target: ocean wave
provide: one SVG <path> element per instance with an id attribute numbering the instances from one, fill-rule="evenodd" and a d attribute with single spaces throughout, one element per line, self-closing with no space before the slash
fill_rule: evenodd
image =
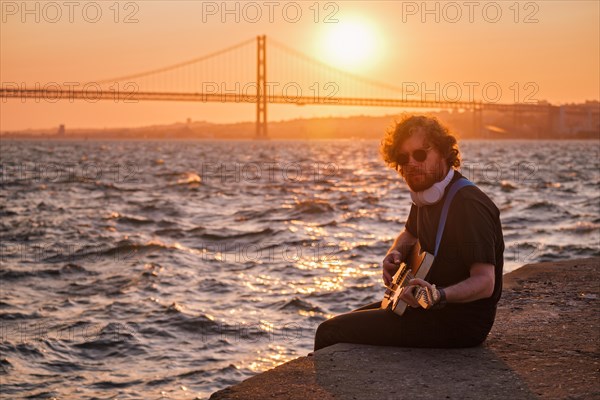
<path id="1" fill-rule="evenodd" d="M 224 367 L 221 368 L 216 371 L 217 374 L 226 374 L 228 375 L 232 373 L 239 374 L 241 375 L 242 373 L 238 367 L 234 364 L 229 364 L 228 366 Z"/>
<path id="2" fill-rule="evenodd" d="M 303 201 L 298 201 L 294 204 L 293 208 L 293 212 L 300 215 L 309 214 L 322 214 L 334 211 L 334 207 L 328 202 L 323 200 L 307 200 Z"/>
<path id="3" fill-rule="evenodd" d="M 150 380 L 145 382 L 146 387 L 147 386 L 161 386 L 165 385 L 170 384 L 176 380 L 176 378 L 174 377 L 162 377 L 164 378 L 159 378 Z"/>
<path id="4" fill-rule="evenodd" d="M 52 400 L 60 397 L 60 394 L 56 391 L 43 391 L 41 392 L 33 393 L 25 397 L 25 398 L 30 399 L 45 399 Z M 37 385 L 40 386 L 44 386 L 42 385 Z"/>
<path id="5" fill-rule="evenodd" d="M 587 233 L 596 231 L 600 229 L 600 223 L 596 222 L 584 221 L 579 221 L 575 223 L 575 224 L 559 228 L 560 231 L 564 231 L 577 233 L 581 234 L 582 233 Z"/>
<path id="6" fill-rule="evenodd" d="M 130 185 L 134 182 L 128 182 L 127 185 L 123 184 L 121 185 L 114 182 L 97 181 L 93 181 L 94 188 L 97 190 L 111 190 L 119 192 L 138 192 L 139 189 Z M 90 183 L 87 181 L 83 183 Z"/>
<path id="7" fill-rule="evenodd" d="M 1 300 L 0 301 L 0 308 L 10 308 L 15 306 L 5 301 Z"/>
<path id="8" fill-rule="evenodd" d="M 98 389 L 108 390 L 117 389 L 121 389 L 130 387 L 142 384 L 144 380 L 138 379 L 133 379 L 135 380 L 123 381 L 108 380 L 106 381 L 100 381 L 92 383 L 91 386 Z"/>
<path id="9" fill-rule="evenodd" d="M 202 314 L 197 316 L 185 314 L 186 313 L 178 312 L 175 313 L 167 309 L 168 317 L 162 316 L 153 320 L 153 322 L 160 326 L 164 326 L 191 333 L 201 336 L 219 333 L 221 329 L 226 328 L 224 329 L 230 328 L 227 324 L 220 324 L 207 316 Z"/>
<path id="10" fill-rule="evenodd" d="M 124 358 L 137 355 L 147 354 L 147 348 L 138 338 L 136 332 L 136 328 L 127 324 L 111 322 L 98 329 L 90 329 L 86 330 L 84 340 L 71 345 L 72 348 L 83 351 L 86 358 L 92 357 L 94 358 L 115 357 Z"/>
<path id="11" fill-rule="evenodd" d="M 179 228 L 168 228 L 164 229 L 155 230 L 152 234 L 159 236 L 164 236 L 175 239 L 181 239 L 185 237 L 187 237 L 186 236 L 183 230 Z"/>
<path id="12" fill-rule="evenodd" d="M 3 207 L 0 210 L 0 217 L 5 217 L 18 215 L 18 213 L 10 210 L 8 210 Z"/>
<path id="13" fill-rule="evenodd" d="M 159 338 L 171 339 L 175 339 L 177 336 L 169 332 L 168 330 L 153 326 L 145 326 L 147 327 L 142 327 L 136 332 L 140 335 L 151 339 L 154 338 L 154 339 Z"/>
<path id="14" fill-rule="evenodd" d="M 207 370 L 203 369 L 196 369 L 185 372 L 176 375 L 176 378 L 186 378 L 199 377 L 206 376 L 207 372 Z"/>
<path id="15" fill-rule="evenodd" d="M 86 369 L 83 365 L 76 362 L 69 361 L 65 360 L 58 360 L 54 361 L 47 361 L 40 364 L 43 368 L 53 372 L 66 373 L 72 373 L 76 371 L 82 371 Z"/>
<path id="16" fill-rule="evenodd" d="M 547 257 L 551 257 L 554 259 L 563 259 L 585 257 L 593 257 L 600 256 L 600 249 L 587 246 L 574 245 L 570 244 L 568 245 L 548 245 L 544 246 L 545 253 L 544 251 L 540 256 L 543 260 Z"/>
<path id="17" fill-rule="evenodd" d="M 167 215 L 171 217 L 181 217 L 183 214 L 176 208 L 177 204 L 170 202 L 158 202 L 142 203 L 131 201 L 127 203 L 137 207 L 138 207 L 139 212 L 146 214 L 147 213 L 151 214 L 156 213 Z M 166 221 L 172 224 L 175 222 L 170 221 Z"/>
<path id="18" fill-rule="evenodd" d="M 278 309 L 283 310 L 301 311 L 318 312 L 320 313 L 324 311 L 319 307 L 314 305 L 308 301 L 295 297 L 290 300 L 286 301 L 285 303 L 278 307 Z"/>
<path id="19" fill-rule="evenodd" d="M 240 210 L 234 213 L 234 219 L 239 222 L 246 221 L 259 221 L 267 219 L 268 221 L 274 212 L 271 208 L 266 210 Z"/>
<path id="20" fill-rule="evenodd" d="M 109 296 L 117 296 L 126 294 L 127 291 L 134 289 L 141 282 L 141 277 L 126 275 L 120 275 L 116 274 L 107 277 L 103 277 L 91 282 L 73 282 L 64 290 L 59 291 L 62 293 L 70 293 L 81 296 L 90 296 L 98 294 Z"/>
<path id="21" fill-rule="evenodd" d="M 182 177 L 181 176 L 185 173 L 178 171 L 168 171 L 164 172 L 155 173 L 154 176 L 155 177 L 174 178 Z"/>
<path id="22" fill-rule="evenodd" d="M 502 180 L 500 183 L 500 187 L 503 192 L 511 192 L 519 188 L 518 187 L 514 182 L 513 182 L 505 180 Z"/>
<path id="23" fill-rule="evenodd" d="M 10 340 L 10 336 L 9 340 L 5 340 L 0 344 L 0 352 L 4 357 L 11 354 L 25 359 L 40 360 L 45 358 L 44 352 L 39 349 L 35 344 L 31 343 L 21 343 L 13 344 Z"/>
<path id="24" fill-rule="evenodd" d="M 8 374 L 10 370 L 14 369 L 14 367 L 13 365 L 7 358 L 3 357 L 1 358 L 0 359 L 0 375 L 4 375 Z"/>
<path id="25" fill-rule="evenodd" d="M 37 319 L 42 317 L 43 316 L 36 311 L 28 314 L 26 313 L 15 312 L 13 313 L 0 313 L 0 320 L 7 321 L 18 320 L 22 320 Z"/>
<path id="26" fill-rule="evenodd" d="M 52 269 L 47 268 L 38 270 L 33 268 L 27 270 L 23 270 L 7 268 L 0 269 L 0 279 L 13 280 L 35 277 L 57 277 L 74 274 L 97 275 L 98 272 L 90 271 L 77 264 L 70 263 L 60 268 Z"/>
<path id="27" fill-rule="evenodd" d="M 117 212 L 113 212 L 104 219 L 111 220 L 115 220 L 120 223 L 127 223 L 135 225 L 142 225 L 154 223 L 155 221 L 142 217 L 127 215 L 121 214 Z"/>
<path id="28" fill-rule="evenodd" d="M 202 181 L 201 177 L 197 174 L 193 172 L 189 172 L 182 174 L 182 176 L 177 180 L 176 185 L 185 185 L 196 184 L 200 184 Z"/>
<path id="29" fill-rule="evenodd" d="M 252 231 L 244 232 L 236 231 L 226 228 L 219 231 L 209 230 L 203 227 L 197 227 L 186 231 L 189 233 L 198 238 L 215 241 L 232 240 L 245 238 L 262 237 L 270 237 L 276 234 L 276 231 L 269 227 L 263 229 L 258 231 Z"/>
<path id="30" fill-rule="evenodd" d="M 116 245 L 97 251 L 88 251 L 98 247 L 89 245 L 73 253 L 63 254 L 60 253 L 44 259 L 43 261 L 53 263 L 84 259 L 90 262 L 95 262 L 111 260 L 116 262 L 133 261 L 146 254 L 157 251 L 166 250 L 175 250 L 178 246 L 171 246 L 155 240 L 142 244 L 127 240 L 121 240 Z"/>
<path id="31" fill-rule="evenodd" d="M 333 220 L 317 225 L 319 227 L 337 227 L 338 223 L 334 218 Z"/>
<path id="32" fill-rule="evenodd" d="M 525 208 L 525 210 L 533 210 L 546 212 L 553 213 L 569 213 L 561 207 L 556 204 L 546 201 L 539 201 L 528 205 Z"/>
<path id="33" fill-rule="evenodd" d="M 204 293 L 224 294 L 230 292 L 234 289 L 231 285 L 214 278 L 208 278 L 202 280 L 198 283 L 197 290 Z"/>

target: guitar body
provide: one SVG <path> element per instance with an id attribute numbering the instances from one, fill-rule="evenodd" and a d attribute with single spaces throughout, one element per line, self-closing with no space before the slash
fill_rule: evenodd
<path id="1" fill-rule="evenodd" d="M 383 299 L 381 303 L 381 309 L 391 308 L 397 315 L 403 315 L 408 305 L 399 298 L 402 291 L 408 284 L 411 279 L 416 278 L 425 279 L 434 261 L 434 255 L 422 250 L 418 241 L 412 248 L 410 253 L 404 262 L 401 262 L 398 270 L 392 278 L 392 282 L 386 291 Z"/>

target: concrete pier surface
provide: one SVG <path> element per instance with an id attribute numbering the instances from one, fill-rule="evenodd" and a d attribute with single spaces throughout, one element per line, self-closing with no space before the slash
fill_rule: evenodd
<path id="1" fill-rule="evenodd" d="M 504 288 L 495 323 L 486 341 L 479 347 L 464 349 L 423 349 L 341 344 L 322 349 L 309 356 L 298 358 L 213 394 L 210 400 L 231 399 L 255 400 L 274 399 L 361 399 L 572 399 L 600 399 L 600 257 L 586 259 L 528 264 L 504 276 Z"/>

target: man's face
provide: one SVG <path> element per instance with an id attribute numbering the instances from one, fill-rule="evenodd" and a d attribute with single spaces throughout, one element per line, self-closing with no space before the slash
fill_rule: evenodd
<path id="1" fill-rule="evenodd" d="M 444 178 L 448 172 L 449 168 L 442 156 L 437 150 L 426 143 L 425 138 L 425 132 L 423 128 L 419 128 L 416 132 L 403 142 L 399 149 L 398 153 L 410 154 L 409 161 L 402 169 L 402 175 L 410 189 L 415 192 L 423 191 Z M 413 157 L 413 152 L 420 149 L 428 149 L 427 153 L 427 157 L 424 161 L 418 162 Z"/>

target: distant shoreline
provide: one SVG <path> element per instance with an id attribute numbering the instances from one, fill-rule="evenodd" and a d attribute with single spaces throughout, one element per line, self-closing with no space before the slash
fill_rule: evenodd
<path id="1" fill-rule="evenodd" d="M 105 138 L 97 137 L 83 138 L 79 137 L 69 138 L 41 137 L 8 137 L 0 136 L 0 141 L 51 141 L 55 142 L 92 141 L 109 141 L 113 142 L 126 141 L 159 141 L 172 142 L 201 141 L 264 141 L 344 141 L 356 140 L 367 141 L 377 141 L 381 139 L 373 138 L 352 137 L 350 138 L 288 138 L 270 137 L 266 139 L 260 139 L 251 137 L 231 138 Z M 470 137 L 466 138 L 458 138 L 459 141 L 467 140 L 472 141 L 480 140 L 483 141 L 600 141 L 600 137 L 595 138 L 593 137 L 565 137 L 553 138 L 549 137 L 533 138 L 517 138 L 513 137 L 501 138 Z"/>
<path id="2" fill-rule="evenodd" d="M 546 115 L 523 115 L 517 120 L 512 113 L 489 113 L 478 122 L 473 113 L 423 112 L 442 121 L 458 139 L 507 140 L 600 140 L 600 115 L 594 108 L 594 113 L 582 115 L 578 114 L 550 121 Z M 252 121 L 233 123 L 215 123 L 189 118 L 185 121 L 149 126 L 100 128 L 86 127 L 70 127 L 60 122 L 56 128 L 13 130 L 0 130 L 0 140 L 14 139 L 19 140 L 161 140 L 171 141 L 192 140 L 256 140 L 256 123 Z M 269 122 L 266 137 L 271 140 L 381 140 L 385 132 L 390 129 L 401 115 L 390 114 L 382 116 L 367 116 L 363 115 L 343 117 L 303 118 Z"/>

